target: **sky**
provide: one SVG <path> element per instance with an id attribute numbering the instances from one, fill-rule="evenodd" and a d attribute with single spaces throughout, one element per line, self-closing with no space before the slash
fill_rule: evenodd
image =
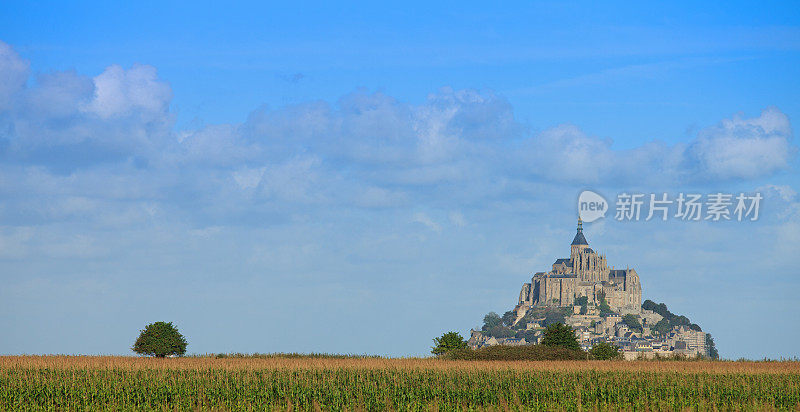
<path id="1" fill-rule="evenodd" d="M 129 354 L 139 330 L 152 321 L 173 321 L 187 338 L 190 352 L 314 352 L 426 356 L 435 337 L 454 329 L 466 337 L 488 311 L 503 313 L 515 306 L 522 284 L 566 255 L 575 232 L 578 194 L 587 189 L 602 195 L 613 209 L 603 218 L 584 225 L 590 247 L 606 254 L 610 265 L 637 269 L 645 298 L 663 302 L 713 335 L 722 358 L 798 357 L 800 268 L 800 178 L 794 127 L 800 115 L 800 9 L 792 2 L 678 2 L 660 4 L 531 2 L 354 3 L 190 2 L 3 2 L 0 6 L 0 285 L 0 354 Z M 762 194 L 758 220 L 618 220 L 613 208 L 619 194 Z"/>

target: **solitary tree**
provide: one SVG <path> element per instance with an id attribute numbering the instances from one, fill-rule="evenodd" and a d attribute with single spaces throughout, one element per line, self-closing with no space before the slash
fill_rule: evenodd
<path id="1" fill-rule="evenodd" d="M 181 335 L 173 324 L 159 321 L 148 325 L 141 332 L 139 336 L 136 340 L 132 350 L 139 354 L 153 356 L 161 358 L 171 355 L 181 355 L 185 354 L 187 345 L 186 339 Z"/>
<path id="2" fill-rule="evenodd" d="M 459 333 L 455 332 L 448 332 L 437 338 L 433 339 L 435 344 L 431 352 L 438 356 L 457 349 L 463 349 L 467 348 L 467 343 Z"/>
<path id="3" fill-rule="evenodd" d="M 576 350 L 581 350 L 581 348 L 574 331 L 571 327 L 561 323 L 555 323 L 548 326 L 544 332 L 542 339 L 541 344 L 548 346 L 556 346 Z"/>

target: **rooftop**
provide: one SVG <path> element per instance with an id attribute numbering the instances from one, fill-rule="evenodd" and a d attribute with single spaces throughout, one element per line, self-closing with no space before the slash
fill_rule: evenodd
<path id="1" fill-rule="evenodd" d="M 579 217 L 578 221 L 577 232 L 571 244 L 572 245 L 588 245 L 588 243 L 582 231 L 582 221 Z"/>

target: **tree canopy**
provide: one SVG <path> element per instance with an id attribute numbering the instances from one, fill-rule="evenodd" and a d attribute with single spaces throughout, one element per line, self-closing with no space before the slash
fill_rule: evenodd
<path id="1" fill-rule="evenodd" d="M 597 296 L 599 304 L 598 303 L 598 308 L 601 316 L 604 316 L 610 313 L 612 313 L 612 311 L 609 304 L 608 303 L 605 298 L 606 298 L 605 293 L 601 291 L 602 292 L 598 292 Z"/>
<path id="2" fill-rule="evenodd" d="M 600 360 L 607 360 L 620 358 L 621 354 L 618 347 L 614 345 L 605 342 L 601 342 L 594 345 L 589 351 L 590 355 L 595 359 Z"/>
<path id="3" fill-rule="evenodd" d="M 499 325 L 492 328 L 485 332 L 490 336 L 497 338 L 504 338 L 513 337 L 516 332 L 508 327 L 501 325 Z"/>
<path id="4" fill-rule="evenodd" d="M 495 312 L 490 312 L 485 316 L 483 320 L 484 324 L 482 328 L 485 332 L 493 328 L 502 324 L 502 318 Z"/>
<path id="5" fill-rule="evenodd" d="M 440 337 L 433 339 L 435 344 L 431 351 L 433 354 L 438 356 L 457 349 L 463 349 L 467 348 L 467 344 L 463 337 L 459 333 L 451 331 L 444 334 Z"/>
<path id="6" fill-rule="evenodd" d="M 162 358 L 168 356 L 180 356 L 186 353 L 187 341 L 178 331 L 176 327 L 170 322 L 164 322 L 160 321 L 148 325 L 141 331 L 132 348 L 135 353 Z"/>
<path id="7" fill-rule="evenodd" d="M 708 347 L 709 353 L 709 357 L 713 359 L 719 359 L 719 354 L 714 341 L 711 334 L 707 332 L 706 337 L 706 346 Z"/>
<path id="8" fill-rule="evenodd" d="M 657 304 L 651 300 L 647 299 L 642 304 L 642 309 L 652 311 L 660 315 L 664 318 L 651 329 L 661 334 L 667 333 L 676 326 L 686 326 L 695 331 L 703 331 L 699 325 L 692 323 L 688 317 L 680 315 L 676 315 L 668 310 L 667 306 L 663 303 Z"/>
<path id="9" fill-rule="evenodd" d="M 632 330 L 639 333 L 643 333 L 643 328 L 636 315 L 631 314 L 627 314 L 623 316 L 622 321 Z"/>
<path id="10" fill-rule="evenodd" d="M 504 325 L 511 327 L 513 324 L 516 319 L 516 312 L 512 311 L 506 311 L 502 317 L 502 321 Z"/>
<path id="11" fill-rule="evenodd" d="M 672 325 L 670 323 L 667 319 L 662 319 L 654 325 L 651 329 L 651 332 L 654 332 L 663 335 L 667 334 L 672 329 Z"/>
<path id="12" fill-rule="evenodd" d="M 550 325 L 545 329 L 541 343 L 542 345 L 551 346 L 556 346 L 574 350 L 581 350 L 580 345 L 573 329 L 568 325 L 561 323 L 555 323 Z"/>

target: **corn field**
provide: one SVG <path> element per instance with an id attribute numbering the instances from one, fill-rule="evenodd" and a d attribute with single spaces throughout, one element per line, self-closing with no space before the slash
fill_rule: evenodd
<path id="1" fill-rule="evenodd" d="M 643 361 L 479 362 L 426 359 L 216 359 L 210 358 L 154 359 L 119 357 L 53 357 L 0 357 L 0 410 L 415 410 L 787 410 L 800 410 L 800 365 L 796 362 L 653 362 Z"/>

